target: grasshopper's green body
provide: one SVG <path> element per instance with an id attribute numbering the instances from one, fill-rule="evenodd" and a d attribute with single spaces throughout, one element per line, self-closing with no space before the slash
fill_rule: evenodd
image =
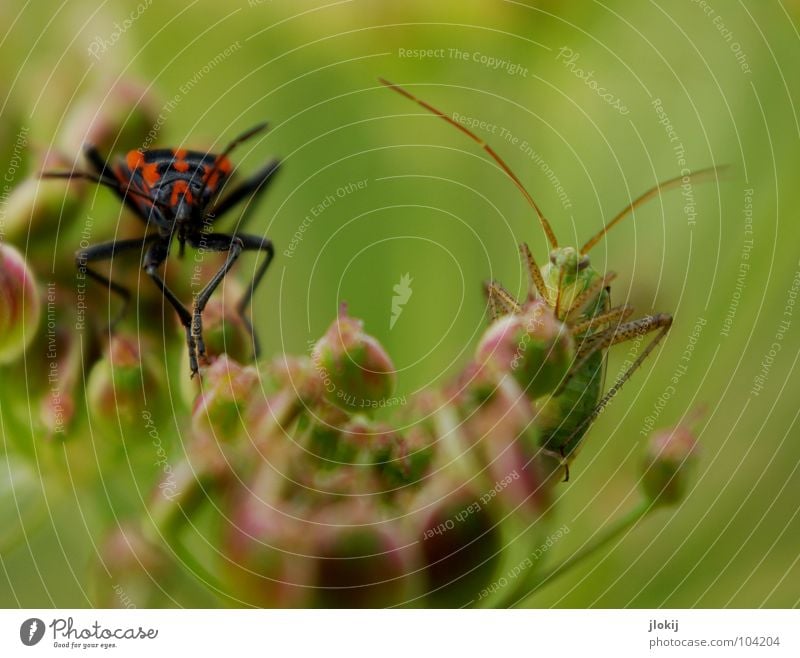
<path id="1" fill-rule="evenodd" d="M 598 351 L 591 355 L 571 376 L 558 393 L 543 401 L 539 416 L 542 446 L 571 458 L 590 424 L 585 421 L 595 413 L 603 392 L 604 355 Z M 592 268 L 587 259 L 581 259 L 575 249 L 567 247 L 552 251 L 550 261 L 541 268 L 542 275 L 548 294 L 548 304 L 553 307 L 568 326 L 586 322 L 610 310 L 610 292 L 601 286 L 597 294 L 590 297 L 583 307 L 563 316 L 560 309 L 569 309 L 576 299 L 602 282 L 602 275 Z M 572 335 L 578 350 L 591 339 L 591 330 Z"/>
<path id="2" fill-rule="evenodd" d="M 590 266 L 588 253 L 612 227 L 642 204 L 665 190 L 718 174 L 716 167 L 661 182 L 627 205 L 581 248 L 559 247 L 551 226 L 520 180 L 502 159 L 488 144 L 459 122 L 402 88 L 381 79 L 387 86 L 449 123 L 481 146 L 511 179 L 534 210 L 552 248 L 548 264 L 539 268 L 526 244 L 521 245 L 522 255 L 530 276 L 529 300 L 544 301 L 570 334 L 574 345 L 574 359 L 559 385 L 535 402 L 540 407 L 537 419 L 542 449 L 561 458 L 568 478 L 568 465 L 575 456 L 584 435 L 595 418 L 666 334 L 672 322 L 671 315 L 659 313 L 628 321 L 633 310 L 629 305 L 611 307 L 609 282 L 614 278 L 613 272 L 602 275 Z M 604 353 L 612 345 L 656 331 L 656 335 L 610 389 L 603 395 Z M 527 306 L 519 302 L 500 284 L 491 281 L 486 287 L 493 316 L 525 313 Z"/>

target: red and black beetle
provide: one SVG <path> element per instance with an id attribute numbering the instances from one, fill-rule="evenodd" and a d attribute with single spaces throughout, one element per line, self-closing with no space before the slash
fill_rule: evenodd
<path id="1" fill-rule="evenodd" d="M 235 147 L 267 128 L 265 122 L 238 136 L 219 154 L 181 149 L 137 149 L 109 164 L 94 146 L 84 146 L 84 155 L 94 172 L 42 172 L 42 178 L 85 178 L 110 188 L 145 224 L 149 231 L 139 238 L 103 242 L 80 250 L 75 254 L 76 264 L 91 278 L 105 285 L 123 299 L 123 306 L 112 323 L 112 328 L 124 313 L 132 295 L 127 288 L 88 266 L 89 262 L 109 260 L 121 252 L 143 250 L 142 267 L 176 311 L 185 329 L 192 377 L 196 374 L 206 353 L 202 333 L 202 313 L 211 296 L 243 251 L 263 251 L 266 256 L 236 308 L 253 337 L 256 355 L 259 347 L 245 311 L 256 288 L 274 256 L 274 247 L 269 239 L 239 232 L 255 202 L 272 181 L 279 165 L 275 159 L 223 195 L 222 191 L 232 172 L 232 166 L 228 156 Z M 158 270 L 166 260 L 173 240 L 177 240 L 181 256 L 186 246 L 228 254 L 224 264 L 196 296 L 190 311 L 167 286 Z M 214 223 L 228 211 L 248 197 L 253 198 L 232 234 L 211 231 Z"/>

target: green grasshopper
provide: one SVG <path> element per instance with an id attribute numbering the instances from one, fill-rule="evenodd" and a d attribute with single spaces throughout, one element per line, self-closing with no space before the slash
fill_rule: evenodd
<path id="1" fill-rule="evenodd" d="M 518 177 L 492 147 L 465 126 L 405 89 L 380 78 L 381 83 L 409 99 L 453 126 L 479 145 L 514 183 L 534 211 L 551 247 L 549 262 L 539 268 L 526 242 L 520 245 L 521 256 L 529 277 L 528 301 L 543 299 L 572 335 L 576 347 L 575 358 L 562 382 L 543 402 L 539 416 L 542 448 L 561 462 L 565 469 L 565 480 L 569 478 L 569 465 L 576 455 L 582 439 L 592 423 L 666 335 L 674 321 L 670 314 L 658 313 L 631 320 L 634 308 L 626 304 L 611 306 L 610 285 L 617 275 L 613 272 L 601 274 L 591 267 L 588 252 L 601 241 L 610 230 L 641 205 L 667 190 L 676 188 L 688 181 L 696 182 L 716 177 L 720 169 L 713 167 L 668 180 L 655 186 L 627 205 L 579 249 L 570 246 L 560 247 L 550 223 Z M 634 361 L 604 395 L 605 351 L 614 345 L 643 337 L 654 332 L 654 336 Z M 523 312 L 524 305 L 499 283 L 493 280 L 485 285 L 490 311 L 494 319 L 503 315 Z"/>

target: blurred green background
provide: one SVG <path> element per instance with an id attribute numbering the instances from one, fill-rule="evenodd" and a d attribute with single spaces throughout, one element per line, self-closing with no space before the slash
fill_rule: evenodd
<path id="1" fill-rule="evenodd" d="M 75 104 L 92 97 L 101 111 L 105 94 L 126 78 L 147 86 L 163 119 L 157 144 L 216 147 L 260 120 L 271 120 L 270 134 L 241 148 L 234 159 L 248 173 L 276 154 L 285 166 L 250 227 L 273 238 L 280 255 L 255 301 L 254 315 L 266 353 L 301 352 L 324 331 L 342 300 L 389 349 L 400 372 L 400 394 L 447 381 L 466 363 L 487 320 L 481 282 L 495 277 L 520 294 L 526 288 L 516 244 L 526 239 L 542 262 L 548 247 L 533 214 L 511 183 L 483 153 L 456 131 L 376 83 L 381 75 L 406 86 L 445 111 L 488 122 L 475 130 L 505 156 L 551 220 L 561 243 L 581 245 L 624 205 L 656 183 L 682 173 L 675 146 L 682 143 L 687 168 L 729 164 L 721 182 L 694 187 L 692 200 L 675 190 L 640 209 L 591 252 L 594 267 L 618 271 L 613 301 L 635 304 L 638 313 L 671 312 L 677 318 L 668 339 L 596 423 L 559 503 L 559 518 L 571 531 L 553 550 L 552 560 L 569 554 L 634 501 L 644 427 L 671 425 L 702 404 L 708 411 L 699 426 L 702 454 L 691 494 L 680 506 L 655 515 L 605 552 L 527 600 L 530 606 L 597 607 L 788 607 L 800 602 L 800 434 L 797 429 L 800 310 L 784 312 L 800 262 L 796 222 L 800 193 L 800 78 L 800 4 L 793 0 L 742 3 L 445 1 L 257 1 L 165 3 L 114 0 L 102 4 L 10 1 L 0 4 L 0 153 L 8 160 L 21 125 L 30 127 L 29 143 L 47 149 Z M 30 526 L 21 545 L 2 554 L 0 606 L 87 606 L 84 572 L 97 532 L 78 487 L 50 503 L 44 524 Z M 392 289 L 409 272 L 413 295 L 390 330 Z M 760 391 L 752 390 L 782 320 L 790 323 Z M 100 194 L 94 212 L 99 224 L 107 207 L 111 236 L 119 211 Z M 622 113 L 576 74 L 580 68 L 626 108 Z M 617 372 L 629 348 L 621 345 L 610 352 L 609 373 Z M 132 490 L 112 505 L 137 509 L 142 493 Z M 672 141 L 653 104 L 659 98 L 677 137 Z M 737 286 L 746 240 L 753 238 L 748 270 Z M 307 216 L 306 229 L 289 254 L 283 253 Z M 752 235 L 746 232 L 746 202 L 752 197 Z M 691 357 L 681 361 L 693 332 L 699 336 Z M 682 363 L 688 367 L 672 391 L 670 379 Z M 68 260 L 75 245 L 61 244 L 55 250 Z M 15 509 L 5 510 L 9 524 L 20 524 Z"/>

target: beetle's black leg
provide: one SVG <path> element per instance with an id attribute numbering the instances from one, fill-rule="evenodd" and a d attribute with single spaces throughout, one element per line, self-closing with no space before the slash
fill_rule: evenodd
<path id="1" fill-rule="evenodd" d="M 121 187 L 119 182 L 114 176 L 106 160 L 100 153 L 96 146 L 89 144 L 85 144 L 83 148 L 85 159 L 101 179 L 108 182 L 104 184 L 114 191 L 115 195 L 130 209 L 139 217 L 147 221 L 141 210 L 132 197 L 133 195 L 126 194 L 126 190 Z"/>
<path id="2" fill-rule="evenodd" d="M 169 246 L 169 238 L 163 238 L 159 241 L 154 243 L 146 252 L 143 261 L 143 268 L 160 290 L 166 299 L 176 311 L 185 331 L 192 378 L 199 370 L 197 355 L 196 344 L 191 330 L 192 316 L 188 310 L 172 291 L 168 288 L 163 279 L 158 273 L 158 268 L 167 258 Z"/>
<path id="3" fill-rule="evenodd" d="M 118 181 L 111 178 L 99 176 L 93 173 L 77 171 L 44 171 L 39 174 L 40 178 L 45 179 L 86 180 L 99 184 L 112 190 L 126 200 L 126 205 L 134 211 L 138 217 L 142 218 L 147 224 L 151 223 L 151 218 L 144 214 L 133 202 L 132 197 L 140 198 L 149 205 L 153 214 L 152 223 L 162 227 L 167 224 L 158 208 L 167 205 L 161 202 L 153 200 L 148 194 L 129 188 L 121 188 Z"/>
<path id="4" fill-rule="evenodd" d="M 110 171 L 107 161 L 102 156 L 96 146 L 89 144 L 85 144 L 83 148 L 85 158 L 94 170 L 100 177 L 104 177 L 112 179 L 114 178 Z"/>
<path id="5" fill-rule="evenodd" d="M 219 200 L 209 214 L 213 222 L 247 197 L 251 197 L 248 202 L 242 215 L 234 228 L 234 232 L 241 230 L 249 218 L 258 200 L 274 179 L 280 165 L 279 160 L 275 159 L 233 189 L 223 198 Z"/>
<path id="6" fill-rule="evenodd" d="M 142 248 L 158 236 L 153 235 L 138 238 L 100 243 L 78 251 L 75 255 L 75 260 L 77 268 L 93 280 L 106 286 L 122 298 L 123 304 L 121 308 L 110 322 L 109 329 L 113 329 L 125 314 L 129 305 L 131 295 L 128 288 L 113 281 L 108 277 L 91 268 L 87 264 L 94 261 L 112 260 L 116 254 Z"/>
<path id="7" fill-rule="evenodd" d="M 243 249 L 242 239 L 230 235 L 210 233 L 202 236 L 202 248 L 212 251 L 228 251 L 228 255 L 223 265 L 194 299 L 191 317 L 191 332 L 193 340 L 196 341 L 198 356 L 202 359 L 205 355 L 205 346 L 202 334 L 202 313 L 214 291 L 222 281 L 240 255 Z M 199 246 L 199 242 L 194 245 L 190 239 L 191 246 Z"/>
<path id="8" fill-rule="evenodd" d="M 237 305 L 236 309 L 252 337 L 254 342 L 254 355 L 258 357 L 259 347 L 251 323 L 245 314 L 246 309 L 250 302 L 256 287 L 263 277 L 274 255 L 274 247 L 269 239 L 257 236 L 245 234 L 241 235 L 229 235 L 212 233 L 203 235 L 202 240 L 202 246 L 206 249 L 213 251 L 228 251 L 228 256 L 225 263 L 195 298 L 192 315 L 192 333 L 197 345 L 198 356 L 203 357 L 205 353 L 205 348 L 202 337 L 202 313 L 214 291 L 219 285 L 243 251 L 253 250 L 266 252 L 266 258 L 256 272 L 245 294 Z M 197 239 L 190 242 L 191 246 L 198 246 L 201 242 Z"/>
<path id="9" fill-rule="evenodd" d="M 254 294 L 256 288 L 264 276 L 274 256 L 274 247 L 272 243 L 268 238 L 244 234 L 237 237 L 243 242 L 243 250 L 249 250 L 264 251 L 266 255 L 265 259 L 256 272 L 247 291 L 240 301 L 237 305 L 237 313 L 247 327 L 253 341 L 254 358 L 258 358 L 260 351 L 260 346 L 250 319 L 246 314 L 246 310 L 250 303 Z"/>
<path id="10" fill-rule="evenodd" d="M 144 215 L 141 209 L 135 202 L 134 198 L 135 194 L 129 194 L 121 187 L 119 182 L 114 176 L 107 162 L 100 153 L 96 146 L 89 144 L 85 144 L 83 148 L 85 158 L 92 168 L 97 174 L 101 180 L 106 181 L 103 184 L 110 188 L 124 205 L 134 212 L 140 218 L 147 222 L 148 218 Z"/>

